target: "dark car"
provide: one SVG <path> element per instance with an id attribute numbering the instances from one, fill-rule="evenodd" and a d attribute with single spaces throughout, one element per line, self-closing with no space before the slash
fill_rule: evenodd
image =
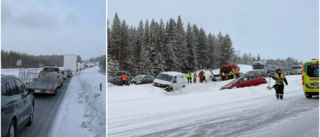
<path id="1" fill-rule="evenodd" d="M 249 71 L 245 73 L 244 76 L 257 75 L 264 77 L 268 76 L 267 75 L 267 73 L 266 72 L 254 71 Z"/>
<path id="2" fill-rule="evenodd" d="M 112 82 L 113 81 L 113 77 L 112 76 L 108 76 L 108 82 Z"/>
<path id="3" fill-rule="evenodd" d="M 137 76 L 130 81 L 131 84 L 145 84 L 152 83 L 154 79 L 154 76 L 150 75 L 139 75 Z"/>
<path id="4" fill-rule="evenodd" d="M 112 84 L 122 86 L 123 84 L 121 76 L 117 76 L 113 78 L 112 81 L 110 81 Z M 129 85 L 130 81 L 132 78 L 131 76 L 127 76 L 126 85 Z"/>
<path id="5" fill-rule="evenodd" d="M 258 85 L 267 83 L 267 81 L 262 77 L 258 75 L 252 75 L 248 76 L 244 76 L 236 79 L 232 81 L 228 84 L 221 87 L 220 90 L 226 89 L 239 88 L 253 86 L 258 86 Z"/>
<path id="6" fill-rule="evenodd" d="M 66 73 L 69 78 L 72 78 L 73 76 L 72 70 L 68 69 L 67 68 Z"/>
<path id="7" fill-rule="evenodd" d="M 9 75 L 8 76 L 4 75 L 1 75 L 1 136 L 14 136 L 17 130 L 26 126 L 30 126 L 33 122 L 34 110 L 34 99 L 33 95 L 29 92 L 28 91 L 25 86 L 17 77 Z"/>

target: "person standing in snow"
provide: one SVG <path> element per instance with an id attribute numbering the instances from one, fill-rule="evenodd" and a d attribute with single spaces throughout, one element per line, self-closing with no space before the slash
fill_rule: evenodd
<path id="1" fill-rule="evenodd" d="M 286 76 L 281 73 L 281 69 L 277 69 L 276 73 L 274 74 L 273 78 L 276 82 L 274 86 L 272 87 L 274 87 L 276 91 L 276 96 L 278 100 L 280 97 L 281 101 L 283 99 L 284 91 L 284 84 L 283 82 L 287 83 L 285 84 L 288 85 L 288 83 L 285 77 Z"/>
<path id="2" fill-rule="evenodd" d="M 206 77 L 206 75 L 204 71 L 202 71 L 203 73 L 203 80 L 207 82 Z"/>
<path id="3" fill-rule="evenodd" d="M 226 80 L 226 76 L 224 72 L 223 73 L 222 71 L 221 76 L 222 81 Z"/>
<path id="4" fill-rule="evenodd" d="M 190 72 L 189 71 L 186 75 L 187 80 L 188 78 L 188 83 L 192 83 L 192 76 Z"/>
<path id="5" fill-rule="evenodd" d="M 228 74 L 228 79 L 233 79 L 234 75 L 234 74 L 231 70 Z"/>
<path id="6" fill-rule="evenodd" d="M 194 73 L 194 78 L 193 76 L 194 80 L 194 83 L 196 83 L 197 75 L 195 71 Z"/>
<path id="7" fill-rule="evenodd" d="M 200 83 L 203 83 L 203 72 L 201 70 L 198 75 Z"/>
<path id="8" fill-rule="evenodd" d="M 125 73 L 122 73 L 121 77 L 122 79 L 123 86 L 127 85 L 126 84 L 127 77 L 126 77 Z"/>

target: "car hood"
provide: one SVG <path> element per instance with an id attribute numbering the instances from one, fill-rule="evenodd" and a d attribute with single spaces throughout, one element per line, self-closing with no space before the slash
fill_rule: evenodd
<path id="1" fill-rule="evenodd" d="M 170 82 L 158 79 L 154 79 L 154 81 L 153 82 L 166 85 L 173 83 L 171 82 Z"/>

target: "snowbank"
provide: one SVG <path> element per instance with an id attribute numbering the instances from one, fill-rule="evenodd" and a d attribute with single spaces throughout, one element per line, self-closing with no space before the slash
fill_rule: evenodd
<path id="1" fill-rule="evenodd" d="M 106 94 L 105 90 L 106 84 L 106 76 L 98 72 L 100 68 L 94 67 L 83 70 L 77 75 L 72 78 L 67 91 L 61 105 L 54 122 L 53 127 L 49 133 L 49 136 L 54 137 L 61 136 L 65 137 L 70 136 L 95 137 L 106 136 Z M 102 83 L 103 90 L 100 92 L 100 83 Z"/>

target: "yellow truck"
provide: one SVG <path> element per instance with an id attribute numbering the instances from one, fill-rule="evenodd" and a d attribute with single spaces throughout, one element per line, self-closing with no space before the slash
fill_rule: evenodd
<path id="1" fill-rule="evenodd" d="M 314 60 L 304 62 L 303 66 L 302 67 L 302 82 L 304 91 L 306 98 L 310 98 L 314 95 L 319 95 L 319 59 L 312 59 Z"/>

